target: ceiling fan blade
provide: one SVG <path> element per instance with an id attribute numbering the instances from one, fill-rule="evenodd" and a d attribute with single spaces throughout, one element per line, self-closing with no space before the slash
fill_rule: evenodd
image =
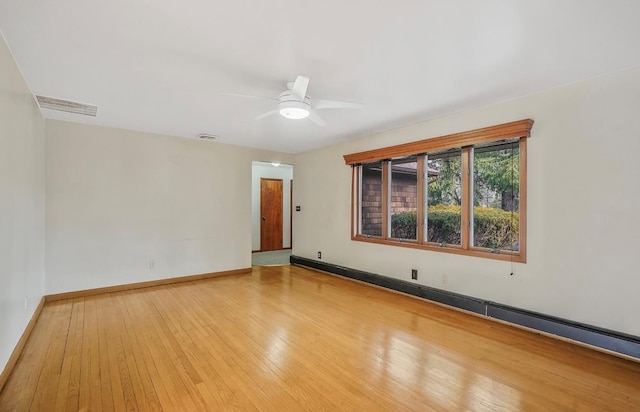
<path id="1" fill-rule="evenodd" d="M 270 110 L 254 118 L 254 120 L 259 120 L 267 117 L 279 112 L 279 110 Z"/>
<path id="2" fill-rule="evenodd" d="M 259 96 L 240 93 L 228 92 L 220 92 L 221 95 L 231 96 L 238 97 L 255 99 L 266 100 L 271 100 L 278 101 L 278 99 L 274 98 Z"/>
<path id="3" fill-rule="evenodd" d="M 319 109 L 329 109 L 333 108 L 342 109 L 359 109 L 364 108 L 364 105 L 359 103 L 343 102 L 339 101 L 325 100 L 313 100 L 314 108 Z"/>
<path id="4" fill-rule="evenodd" d="M 306 94 L 309 82 L 309 78 L 305 76 L 298 76 L 291 90 L 292 95 L 299 101 L 304 101 Z"/>
<path id="5" fill-rule="evenodd" d="M 327 125 L 326 121 L 315 112 L 313 111 L 312 110 L 309 116 L 309 119 L 318 125 L 323 127 Z"/>

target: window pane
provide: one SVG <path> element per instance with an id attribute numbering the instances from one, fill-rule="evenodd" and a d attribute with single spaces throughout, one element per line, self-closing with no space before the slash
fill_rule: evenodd
<path id="1" fill-rule="evenodd" d="M 412 157 L 392 160 L 390 165 L 391 169 L 391 197 L 390 201 L 391 209 L 391 237 L 396 239 L 417 240 L 417 157 Z"/>
<path id="2" fill-rule="evenodd" d="M 454 151 L 440 154 L 428 154 L 427 159 L 427 226 L 426 233 L 427 241 L 444 245 L 448 244 L 461 245 L 461 218 L 462 214 L 461 207 L 462 186 L 461 173 L 461 150 Z"/>
<path id="3" fill-rule="evenodd" d="M 519 147 L 517 143 L 485 148 L 474 149 L 473 171 L 474 175 L 473 242 L 473 246 L 501 250 L 519 251 Z"/>
<path id="4" fill-rule="evenodd" d="M 360 214 L 361 218 L 360 227 L 360 234 L 368 236 L 374 236 L 381 237 L 382 235 L 383 206 L 382 191 L 382 162 L 364 164 L 361 168 L 360 207 Z"/>

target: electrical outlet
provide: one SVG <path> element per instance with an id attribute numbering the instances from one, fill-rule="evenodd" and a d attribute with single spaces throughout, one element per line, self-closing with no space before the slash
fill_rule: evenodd
<path id="1" fill-rule="evenodd" d="M 322 259 L 322 252 L 320 251 L 318 251 L 317 254 L 318 259 Z"/>
<path id="2" fill-rule="evenodd" d="M 153 270 L 155 267 L 155 260 L 150 260 L 149 263 L 149 270 Z"/>
<path id="3" fill-rule="evenodd" d="M 417 280 L 418 276 L 418 270 L 416 269 L 411 269 L 411 279 L 413 280 Z"/>
<path id="4" fill-rule="evenodd" d="M 442 274 L 441 277 L 441 282 L 444 286 L 445 285 L 448 283 L 448 275 L 446 274 Z"/>

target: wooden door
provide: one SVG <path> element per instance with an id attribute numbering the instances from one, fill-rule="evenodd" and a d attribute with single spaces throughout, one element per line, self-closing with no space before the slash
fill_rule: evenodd
<path id="1" fill-rule="evenodd" d="M 282 179 L 261 178 L 260 203 L 261 223 L 260 228 L 261 236 L 260 251 L 279 250 L 283 248 L 283 183 Z"/>

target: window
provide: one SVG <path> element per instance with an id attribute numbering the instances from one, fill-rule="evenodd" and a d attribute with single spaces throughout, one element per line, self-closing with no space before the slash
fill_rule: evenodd
<path id="1" fill-rule="evenodd" d="M 390 193 L 390 227 L 391 231 L 390 236 L 393 239 L 417 241 L 417 209 L 418 205 L 417 196 L 418 180 L 417 157 L 413 156 L 408 158 L 396 159 L 390 161 L 390 184 L 391 188 Z"/>
<path id="2" fill-rule="evenodd" d="M 353 166 L 353 240 L 379 243 L 520 262 L 526 262 L 526 141 L 534 121 L 526 120 L 364 152 L 345 155 L 346 164 Z"/>
<path id="3" fill-rule="evenodd" d="M 360 167 L 360 186 L 359 195 L 360 227 L 359 234 L 366 236 L 370 236 L 381 237 L 383 232 L 383 167 L 382 162 L 369 163 Z"/>
<path id="4" fill-rule="evenodd" d="M 519 251 L 519 146 L 517 142 L 503 145 L 490 146 L 482 148 L 474 148 L 473 165 L 473 245 L 477 247 L 488 248 L 494 251 L 498 250 Z"/>
<path id="5" fill-rule="evenodd" d="M 427 183 L 426 210 L 426 241 L 436 243 L 440 246 L 451 245 L 461 245 L 462 219 L 461 207 L 462 203 L 462 173 L 461 150 L 457 149 L 440 154 L 429 154 L 425 156 L 427 171 L 426 179 Z"/>

